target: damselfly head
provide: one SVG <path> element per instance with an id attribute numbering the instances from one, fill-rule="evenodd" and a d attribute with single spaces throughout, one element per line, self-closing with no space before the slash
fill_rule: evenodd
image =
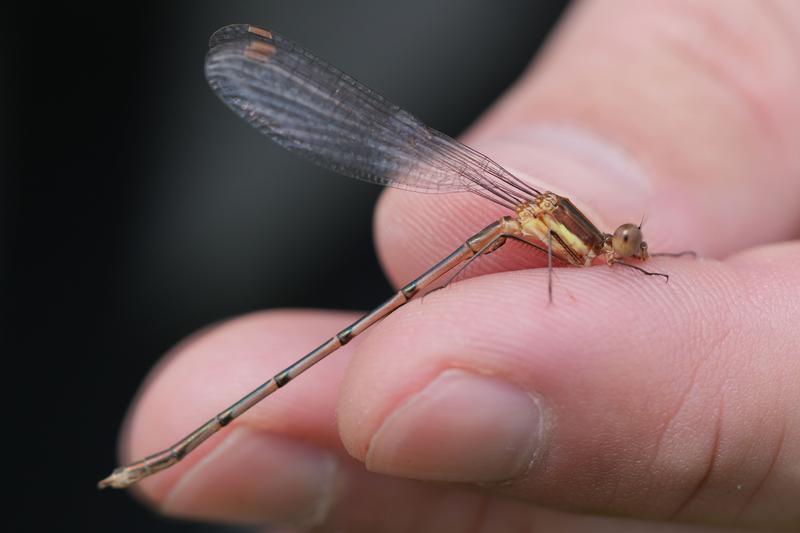
<path id="1" fill-rule="evenodd" d="M 620 226 L 616 229 L 611 238 L 611 244 L 616 256 L 620 258 L 633 257 L 644 260 L 648 258 L 647 244 L 643 238 L 643 233 L 640 225 L 628 223 Z"/>

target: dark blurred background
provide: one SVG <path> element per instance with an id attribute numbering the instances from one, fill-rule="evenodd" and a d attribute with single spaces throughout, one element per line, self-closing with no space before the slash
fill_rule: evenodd
<path id="1" fill-rule="evenodd" d="M 283 152 L 225 108 L 208 89 L 202 73 L 208 35 L 226 23 L 247 22 L 275 30 L 336 65 L 438 129 L 456 136 L 519 75 L 563 10 L 565 1 L 472 0 L 377 2 L 373 0 L 321 1 L 202 2 L 185 0 L 169 2 L 107 3 L 108 11 L 77 2 L 51 7 L 30 3 L 25 12 L 3 17 L 0 153 L 0 266 L 5 409 L 4 456 L 12 474 L 4 483 L 13 496 L 5 505 L 13 530 L 144 531 L 218 531 L 224 528 L 163 519 L 121 492 L 97 492 L 94 484 L 116 464 L 117 434 L 128 404 L 151 366 L 176 342 L 206 324 L 262 308 L 289 306 L 366 309 L 381 301 L 390 291 L 375 258 L 371 237 L 371 212 L 380 188 L 331 174 Z M 316 212 L 315 219 L 303 219 L 303 212 Z M 294 232 L 284 231 L 291 216 Z"/>

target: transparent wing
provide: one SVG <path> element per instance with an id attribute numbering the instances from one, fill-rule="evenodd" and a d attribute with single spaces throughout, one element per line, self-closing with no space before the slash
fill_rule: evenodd
<path id="1" fill-rule="evenodd" d="M 428 127 L 411 115 L 347 75 L 277 34 L 248 25 L 230 25 L 212 34 L 205 70 L 210 86 L 227 105 L 260 131 L 288 150 L 300 154 L 321 166 L 364 181 L 421 192 L 448 192 L 471 191 L 509 207 L 530 199 L 539 192 L 518 179 L 489 158 L 440 132 Z"/>

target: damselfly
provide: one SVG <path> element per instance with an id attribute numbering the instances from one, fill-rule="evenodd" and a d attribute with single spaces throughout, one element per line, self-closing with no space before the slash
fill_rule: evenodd
<path id="1" fill-rule="evenodd" d="M 467 239 L 461 246 L 397 292 L 394 296 L 243 397 L 174 445 L 134 463 L 115 469 L 110 476 L 99 482 L 99 487 L 122 488 L 178 462 L 196 447 L 241 414 L 432 285 L 445 274 L 501 247 L 508 240 L 520 241 L 546 254 L 551 274 L 553 258 L 581 268 L 589 266 L 599 257 L 609 265 L 622 265 L 648 275 L 668 277 L 624 261 L 628 259 L 647 260 L 650 255 L 639 224 L 622 224 L 611 234 L 600 231 L 569 199 L 550 192 L 540 191 L 511 174 L 489 158 L 425 124 L 344 73 L 277 34 L 249 25 L 229 25 L 212 34 L 205 67 L 208 83 L 225 104 L 273 141 L 321 166 L 364 181 L 420 192 L 472 192 L 507 208 L 511 212 Z M 552 301 L 552 282 L 548 290 Z"/>

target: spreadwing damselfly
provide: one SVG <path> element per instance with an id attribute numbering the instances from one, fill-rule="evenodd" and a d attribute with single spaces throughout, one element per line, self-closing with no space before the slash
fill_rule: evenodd
<path id="1" fill-rule="evenodd" d="M 601 232 L 568 198 L 534 188 L 479 152 L 426 125 L 362 84 L 276 33 L 248 25 L 230 25 L 216 31 L 211 38 L 204 71 L 212 89 L 226 105 L 277 144 L 321 166 L 364 181 L 418 192 L 437 193 L 471 192 L 506 208 L 510 212 L 467 239 L 453 252 L 395 293 L 392 297 L 326 341 L 170 447 L 131 464 L 115 469 L 110 476 L 99 482 L 99 487 L 123 488 L 176 463 L 212 435 L 278 389 L 434 284 L 448 273 L 457 272 L 474 259 L 494 251 L 510 240 L 520 241 L 546 254 L 551 273 L 553 259 L 578 267 L 592 266 L 596 259 L 668 279 L 666 274 L 648 271 L 627 260 L 646 261 L 650 255 L 639 224 L 622 224 L 612 233 Z M 552 281 L 548 290 L 552 301 Z"/>

